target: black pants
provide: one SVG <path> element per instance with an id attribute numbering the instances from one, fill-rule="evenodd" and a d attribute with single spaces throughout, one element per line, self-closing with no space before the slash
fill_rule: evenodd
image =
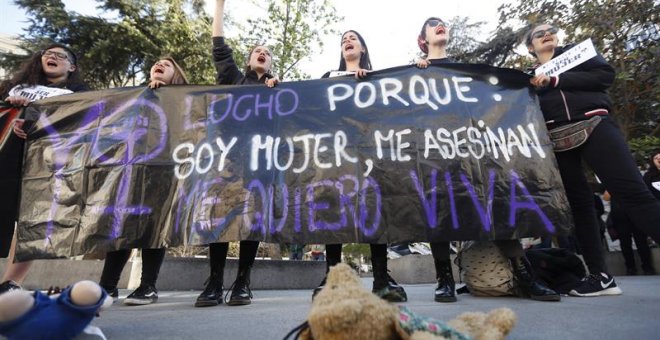
<path id="1" fill-rule="evenodd" d="M 131 249 L 124 249 L 116 251 L 107 252 L 100 282 L 101 286 L 108 291 L 114 290 L 119 282 L 122 271 L 130 256 Z M 157 248 L 155 249 L 142 249 L 142 266 L 141 285 L 148 285 L 155 286 L 161 266 L 165 256 L 166 248 Z"/>
<path id="2" fill-rule="evenodd" d="M 636 268 L 634 255 L 632 247 L 632 241 L 634 237 L 643 270 L 649 272 L 653 272 L 653 266 L 651 253 L 647 240 L 648 236 L 634 226 L 631 221 L 627 213 L 620 207 L 613 202 L 610 214 L 611 222 L 619 237 L 622 254 L 624 258 L 626 269 L 630 272 L 635 272 Z"/>
<path id="3" fill-rule="evenodd" d="M 209 261 L 212 273 L 215 271 L 221 274 L 224 269 L 228 252 L 229 244 L 228 242 L 209 243 Z M 244 272 L 253 266 L 258 249 L 259 243 L 258 241 L 249 241 L 240 241 L 239 256 L 239 264 L 238 273 Z"/>
<path id="4" fill-rule="evenodd" d="M 586 178 L 582 164 L 583 160 L 590 166 L 612 196 L 620 202 L 623 208 L 629 215 L 633 224 L 637 228 L 643 231 L 653 238 L 656 242 L 660 242 L 660 203 L 652 195 L 643 181 L 622 134 L 610 119 L 604 119 L 594 130 L 586 142 L 579 147 L 568 151 L 555 153 L 561 176 L 572 211 L 575 224 L 575 234 L 584 259 L 591 273 L 607 272 L 599 230 L 599 226 L 594 206 L 594 196 Z"/>

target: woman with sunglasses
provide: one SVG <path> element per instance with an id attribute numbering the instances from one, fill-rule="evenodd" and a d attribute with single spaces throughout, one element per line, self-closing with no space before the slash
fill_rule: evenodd
<path id="1" fill-rule="evenodd" d="M 524 254 L 523 248 L 518 240 L 494 240 L 493 242 L 504 256 L 508 258 L 513 270 L 514 276 L 522 294 L 535 300 L 544 301 L 560 301 L 560 295 L 550 289 L 535 279 L 530 265 Z M 426 59 L 417 62 L 418 67 L 426 68 L 430 65 L 440 65 L 453 62 L 448 56 L 446 51 L 449 40 L 449 29 L 447 24 L 438 17 L 430 17 L 424 23 L 417 39 L 418 45 L 423 53 L 427 55 Z M 430 242 L 436 272 L 437 284 L 434 294 L 434 301 L 439 302 L 456 302 L 455 285 L 450 258 L 450 242 Z"/>
<path id="2" fill-rule="evenodd" d="M 354 75 L 356 79 L 361 79 L 367 76 L 368 71 L 372 69 L 368 48 L 364 39 L 359 33 L 353 30 L 349 30 L 342 34 L 341 41 L 341 50 L 338 70 L 329 71 L 321 77 L 326 78 L 347 75 Z M 385 300 L 392 302 L 403 302 L 407 301 L 407 295 L 404 289 L 399 285 L 389 276 L 387 266 L 387 244 L 370 244 L 373 275 L 374 279 L 373 283 L 372 292 Z M 341 262 L 342 244 L 326 244 L 326 276 L 329 268 Z M 313 297 L 325 286 L 326 278 L 324 277 L 319 287 L 315 288 L 313 292 Z"/>
<path id="3" fill-rule="evenodd" d="M 20 107 L 29 105 L 31 102 L 49 97 L 87 90 L 89 89 L 81 79 L 76 55 L 67 46 L 55 43 L 32 55 L 12 78 L 0 83 L 0 99 L 12 106 Z M 31 261 L 14 263 L 14 254 L 16 243 L 14 232 L 14 223 L 16 219 L 20 182 L 20 178 L 11 178 L 3 173 L 0 177 L 0 185 L 3 193 L 0 205 L 0 213 L 4 221 L 0 227 L 0 256 L 5 257 L 9 256 L 0 288 L 0 294 L 9 290 L 20 289 L 20 285 L 26 276 L 32 263 Z M 23 131 L 24 119 L 17 119 L 14 124 L 13 131 L 19 137 L 25 139 L 28 135 Z M 4 163 L 1 168 L 5 170 L 16 170 Z M 22 148 L 16 152 L 22 154 Z"/>
<path id="4" fill-rule="evenodd" d="M 660 242 L 660 205 L 645 185 L 623 137 L 609 114 L 611 110 L 611 101 L 606 91 L 614 81 L 615 71 L 600 54 L 557 76 L 535 75 L 530 81 L 536 88 L 544 118 L 551 135 L 557 136 L 557 129 L 580 131 L 574 135 L 583 136 L 580 140 L 554 137 L 556 158 L 575 222 L 575 231 L 580 249 L 591 274 L 577 287 L 571 291 L 570 295 L 585 296 L 618 295 L 623 293 L 607 270 L 594 207 L 593 194 L 586 178 L 582 163 L 587 163 L 612 195 L 629 215 L 633 224 L 656 240 Z M 538 66 L 545 64 L 567 51 L 571 46 L 558 47 L 557 28 L 549 24 L 534 25 L 524 38 L 529 52 L 538 60 Z"/>
<path id="5" fill-rule="evenodd" d="M 141 281 L 139 287 L 124 299 L 124 304 L 129 305 L 144 305 L 153 303 L 158 300 L 158 292 L 156 288 L 156 283 L 166 252 L 166 248 L 143 248 L 141 253 L 142 261 L 142 266 Z M 148 84 L 149 88 L 154 89 L 168 85 L 184 85 L 188 83 L 185 73 L 175 60 L 172 57 L 166 56 L 159 59 L 150 69 L 150 80 Z M 118 293 L 117 286 L 120 279 L 122 271 L 130 256 L 132 249 L 123 249 L 107 253 L 99 285 L 113 298 L 118 298 Z"/>
<path id="6" fill-rule="evenodd" d="M 212 29 L 213 49 L 213 61 L 217 72 L 216 79 L 216 85 L 249 85 L 264 84 L 269 87 L 275 87 L 279 82 L 278 78 L 271 74 L 272 56 L 268 46 L 258 45 L 252 48 L 248 57 L 244 72 L 240 71 L 234 60 L 232 49 L 225 43 L 223 26 L 224 22 L 224 0 L 216 0 L 216 4 Z M 195 303 L 195 307 L 215 306 L 222 303 L 224 269 L 230 243 L 224 242 L 209 243 L 210 276 L 204 290 L 198 297 Z M 227 304 L 231 306 L 251 304 L 252 294 L 250 288 L 250 273 L 258 251 L 259 241 L 253 241 L 245 240 L 240 242 L 239 259 L 239 266 L 236 279 L 232 285 L 230 298 Z"/>

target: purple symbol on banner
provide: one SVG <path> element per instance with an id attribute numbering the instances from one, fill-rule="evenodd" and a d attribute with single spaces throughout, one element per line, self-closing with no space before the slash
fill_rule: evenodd
<path id="1" fill-rule="evenodd" d="M 161 107 L 156 104 L 144 99 L 135 99 L 127 102 L 102 119 L 92 147 L 94 157 L 99 165 L 119 165 L 123 172 L 116 196 L 115 205 L 104 207 L 103 214 L 113 214 L 112 228 L 110 238 L 115 239 L 120 235 L 124 220 L 127 215 L 143 215 L 152 213 L 152 208 L 141 205 L 129 205 L 130 193 L 130 186 L 133 179 L 133 167 L 152 159 L 159 155 L 165 147 L 167 140 L 167 119 Z M 154 130 L 158 139 L 153 150 L 144 150 L 150 130 Z M 122 151 L 111 157 L 101 153 L 98 148 L 103 146 L 111 150 L 123 144 Z M 155 122 L 151 119 L 155 118 Z"/>
<path id="2" fill-rule="evenodd" d="M 365 177 L 360 193 L 360 211 L 359 228 L 365 236 L 372 236 L 377 231 L 380 224 L 382 204 L 381 193 L 380 188 L 376 180 L 370 177 Z M 374 192 L 376 200 L 375 205 L 374 219 L 371 228 L 367 227 L 366 222 L 368 215 L 368 208 L 366 202 L 368 188 L 372 188 Z"/>
<path id="3" fill-rule="evenodd" d="M 339 230 L 343 225 L 339 222 L 329 222 L 321 220 L 316 220 L 316 211 L 329 209 L 330 207 L 329 202 L 317 201 L 315 199 L 314 190 L 317 188 L 328 187 L 335 188 L 335 182 L 328 179 L 312 183 L 307 186 L 307 192 L 308 216 L 309 230 L 313 232 L 317 230 Z"/>
<path id="4" fill-rule="evenodd" d="M 425 190 L 422 183 L 420 181 L 415 170 L 410 170 L 410 175 L 420 198 L 420 201 L 424 209 L 427 220 L 428 226 L 433 229 L 437 226 L 437 170 L 433 169 L 431 173 L 430 186 L 431 184 L 430 194 L 430 198 L 429 200 L 425 194 Z"/>
<path id="5" fill-rule="evenodd" d="M 475 207 L 478 213 L 483 226 L 485 231 L 490 231 L 491 229 L 492 222 L 491 218 L 492 214 L 493 199 L 494 193 L 494 185 L 495 173 L 493 170 L 489 170 L 489 180 L 488 193 L 485 212 L 484 208 L 479 201 L 479 199 L 473 187 L 466 176 L 462 172 L 460 175 L 461 180 L 467 189 Z"/>
<path id="6" fill-rule="evenodd" d="M 91 125 L 96 121 L 103 111 L 105 107 L 105 101 L 100 101 L 89 109 L 78 128 L 75 132 L 70 132 L 66 139 L 55 129 L 46 115 L 42 113 L 39 118 L 39 122 L 48 134 L 44 139 L 51 142 L 52 147 L 53 159 L 54 180 L 52 190 L 53 194 L 53 198 L 49 212 L 44 243 L 48 244 L 49 240 L 54 228 L 54 220 L 58 205 L 61 200 L 62 185 L 67 174 L 65 167 L 68 162 L 69 156 L 74 145 L 82 143 L 87 143 L 94 140 L 95 136 L 92 136 L 87 132 Z"/>
<path id="7" fill-rule="evenodd" d="M 457 230 L 459 228 L 459 224 L 456 210 L 456 206 L 454 196 L 454 192 L 450 174 L 447 170 L 445 173 L 445 181 L 448 189 L 448 193 L 450 202 L 450 208 L 452 219 L 452 225 L 453 229 Z"/>

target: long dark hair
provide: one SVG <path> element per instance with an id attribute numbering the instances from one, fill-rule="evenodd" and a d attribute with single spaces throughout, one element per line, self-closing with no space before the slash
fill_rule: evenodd
<path id="1" fill-rule="evenodd" d="M 66 51 L 70 62 L 76 66 L 74 71 L 68 73 L 67 79 L 64 84 L 66 88 L 74 88 L 84 83 L 81 78 L 80 73 L 80 68 L 77 62 L 77 57 L 73 51 L 67 46 L 59 43 L 53 43 L 36 52 L 20 66 L 19 71 L 15 73 L 11 79 L 4 81 L 0 84 L 0 100 L 4 100 L 7 95 L 12 88 L 18 85 L 32 86 L 37 85 L 49 85 L 48 81 L 42 65 L 42 52 L 54 48 L 61 48 Z"/>
<path id="2" fill-rule="evenodd" d="M 368 70 L 372 70 L 372 67 L 369 54 L 368 48 L 364 39 L 357 31 L 353 30 L 348 30 L 341 35 L 341 40 L 343 40 L 344 35 L 350 32 L 355 33 L 363 47 L 365 51 L 361 54 L 359 64 L 360 68 Z M 339 66 L 338 71 L 346 71 L 346 62 L 343 57 L 343 53 L 340 51 L 340 62 Z M 340 43 L 341 46 L 341 41 Z"/>

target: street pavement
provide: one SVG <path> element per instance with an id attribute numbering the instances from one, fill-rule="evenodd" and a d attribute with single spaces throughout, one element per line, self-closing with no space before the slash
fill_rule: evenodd
<path id="1" fill-rule="evenodd" d="M 463 312 L 472 311 L 486 311 L 501 307 L 508 307 L 515 311 L 519 321 L 508 339 L 660 339 L 660 276 L 631 276 L 615 278 L 625 294 L 619 296 L 584 298 L 563 296 L 561 302 L 541 302 L 511 297 L 485 298 L 460 294 L 456 303 L 437 303 L 432 300 L 434 284 L 404 285 L 410 299 L 404 305 L 417 314 L 447 321 Z M 224 304 L 216 307 L 194 308 L 193 303 L 200 291 L 160 291 L 158 303 L 145 306 L 124 306 L 122 300 L 130 291 L 122 290 L 118 301 L 91 324 L 101 328 L 107 339 L 281 339 L 292 329 L 304 321 L 311 305 L 311 290 L 265 290 L 253 291 L 254 297 L 252 305 L 231 307 Z M 371 280 L 366 278 L 362 280 L 365 287 L 371 288 Z"/>

